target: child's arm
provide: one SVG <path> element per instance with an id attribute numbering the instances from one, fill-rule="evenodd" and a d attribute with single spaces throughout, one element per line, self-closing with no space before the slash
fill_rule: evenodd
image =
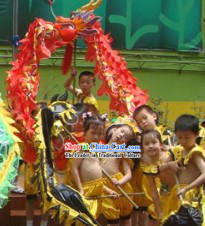
<path id="1" fill-rule="evenodd" d="M 76 158 L 73 163 L 71 167 L 71 170 L 75 184 L 76 184 L 77 188 L 82 195 L 84 194 L 81 181 L 79 173 L 79 168 L 83 160 L 83 158 Z"/>
<path id="2" fill-rule="evenodd" d="M 180 168 L 177 162 L 175 161 L 169 161 L 171 162 L 164 163 L 159 166 L 159 170 L 160 174 L 162 172 L 168 171 L 166 170 L 171 170 L 176 173 Z"/>
<path id="3" fill-rule="evenodd" d="M 76 69 L 74 68 L 73 67 L 70 78 L 68 78 L 64 84 L 65 89 L 69 91 L 75 95 L 75 92 L 73 86 L 71 84 L 75 77 L 76 77 L 77 73 Z"/>
<path id="4" fill-rule="evenodd" d="M 163 215 L 160 205 L 160 199 L 157 189 L 155 181 L 155 178 L 152 176 L 148 176 L 149 184 L 151 189 L 151 193 L 152 195 L 153 201 L 155 208 L 155 210 L 157 214 L 159 220 L 162 219 L 162 213 Z"/>
<path id="5" fill-rule="evenodd" d="M 197 167 L 201 173 L 201 175 L 197 178 L 192 183 L 185 187 L 186 188 L 180 189 L 180 192 L 179 190 L 178 195 L 180 195 L 184 196 L 186 192 L 195 187 L 197 187 L 203 184 L 204 182 L 205 184 L 205 162 L 201 155 L 197 154 L 194 154 L 192 158 L 193 162 Z"/>
<path id="6" fill-rule="evenodd" d="M 171 170 L 176 173 L 180 168 L 180 166 L 178 162 L 174 161 L 173 154 L 172 155 L 170 150 L 170 152 L 167 151 L 165 156 L 167 157 L 163 158 L 163 162 L 159 167 L 159 171 L 160 173 L 164 172 L 168 170 Z M 166 154 L 169 153 L 169 155 Z"/>
<path id="7" fill-rule="evenodd" d="M 126 159 L 122 159 L 122 163 L 123 167 L 124 177 L 118 181 L 116 179 L 112 179 L 112 182 L 116 185 L 122 185 L 126 183 L 130 180 L 131 180 L 132 176 L 131 168 L 130 167 Z"/>

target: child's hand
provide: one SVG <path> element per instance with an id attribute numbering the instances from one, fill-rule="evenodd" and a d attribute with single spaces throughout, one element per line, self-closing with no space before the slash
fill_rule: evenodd
<path id="1" fill-rule="evenodd" d="M 110 195 L 113 195 L 114 198 L 118 198 L 119 196 L 120 195 L 116 192 L 112 190 L 110 191 Z"/>
<path id="2" fill-rule="evenodd" d="M 71 74 L 72 77 L 76 77 L 77 73 L 77 71 L 73 66 Z"/>
<path id="3" fill-rule="evenodd" d="M 119 181 L 115 178 L 112 178 L 111 183 L 112 181 L 113 185 L 119 185 Z"/>
<path id="4" fill-rule="evenodd" d="M 187 192 L 187 189 L 185 188 L 181 189 L 180 190 L 177 194 L 177 196 L 179 196 L 184 197 L 186 192 Z"/>
<path id="5" fill-rule="evenodd" d="M 163 217 L 163 214 L 161 210 L 158 214 L 158 220 L 161 221 Z"/>
<path id="6" fill-rule="evenodd" d="M 80 195 L 84 195 L 84 193 L 83 189 L 79 189 L 81 190 L 79 192 L 82 194 Z"/>

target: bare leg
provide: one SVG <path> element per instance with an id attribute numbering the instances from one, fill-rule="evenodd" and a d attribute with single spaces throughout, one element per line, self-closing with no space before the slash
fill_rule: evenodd
<path id="1" fill-rule="evenodd" d="M 35 207 L 35 201 L 37 200 L 29 199 L 31 200 L 26 200 L 26 218 L 27 226 L 32 226 L 33 224 L 33 219 Z"/>
<path id="2" fill-rule="evenodd" d="M 138 222 L 139 226 L 147 226 L 148 224 L 148 213 L 145 211 L 140 211 L 138 217 L 139 222 L 138 220 Z"/>
<path id="3" fill-rule="evenodd" d="M 121 225 L 126 226 L 131 226 L 132 225 L 131 218 L 125 220 L 121 220 L 122 225 L 121 223 Z"/>
<path id="4" fill-rule="evenodd" d="M 149 219 L 148 223 L 149 221 L 148 226 L 160 226 L 160 222 L 156 220 Z"/>
<path id="5" fill-rule="evenodd" d="M 49 217 L 49 212 L 49 211 L 45 213 L 47 214 L 42 215 L 41 219 L 41 223 L 40 226 L 47 226 Z"/>
<path id="6" fill-rule="evenodd" d="M 131 217 L 132 221 L 132 225 L 134 226 L 138 226 L 139 224 L 139 212 L 137 211 L 133 211 Z"/>
<path id="7" fill-rule="evenodd" d="M 97 219 L 97 220 L 100 225 L 107 225 L 107 219 L 102 215 L 104 214 L 100 214 L 98 218 Z"/>
<path id="8" fill-rule="evenodd" d="M 119 226 L 119 224 L 108 224 L 108 226 Z"/>

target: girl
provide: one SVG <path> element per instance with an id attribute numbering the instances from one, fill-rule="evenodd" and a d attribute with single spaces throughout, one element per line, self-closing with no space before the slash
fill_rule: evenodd
<path id="1" fill-rule="evenodd" d="M 149 209 L 153 208 L 152 204 L 148 209 L 148 213 L 153 211 L 155 214 L 156 212 L 157 219 L 154 219 L 152 214 L 150 214 L 149 225 L 148 223 L 149 226 L 154 225 L 159 225 L 160 221 L 162 218 L 162 211 L 160 205 L 159 192 L 160 186 L 160 182 L 158 177 L 159 173 L 159 169 L 160 161 L 163 158 L 164 152 L 162 152 L 162 144 L 161 137 L 158 131 L 154 130 L 148 130 L 144 132 L 143 131 L 142 136 L 141 145 L 145 159 L 144 157 L 143 161 L 144 159 L 143 174 L 147 176 L 146 177 L 144 181 L 144 183 L 143 189 L 147 198 L 152 200 L 154 205 L 154 209 L 155 210 L 151 210 Z"/>
<path id="2" fill-rule="evenodd" d="M 123 190 L 126 192 L 132 192 L 132 188 L 129 182 L 132 176 L 131 172 L 131 168 L 127 159 L 123 158 L 105 158 L 101 160 L 101 165 L 104 170 L 113 178 L 111 183 L 110 179 L 105 178 L 104 183 L 108 188 L 117 192 L 119 192 L 114 185 L 118 185 L 122 186 Z M 108 224 L 113 225 L 119 225 L 120 219 L 123 225 L 131 225 L 130 215 L 132 211 L 132 205 L 128 202 L 126 198 L 121 197 L 117 199 L 104 199 L 102 204 L 103 206 L 103 214 L 108 221 Z M 106 140 L 109 145 L 113 144 L 111 143 L 124 144 L 125 142 L 126 146 L 134 137 L 134 133 L 133 130 L 129 125 L 123 124 L 119 124 L 117 125 L 113 125 L 109 127 L 106 133 Z"/>
<path id="3" fill-rule="evenodd" d="M 147 130 L 142 133 L 141 148 L 142 146 L 143 155 L 141 161 L 141 166 L 140 166 L 144 176 L 142 176 L 142 188 L 148 201 L 148 205 L 150 201 L 151 203 L 148 208 L 149 220 L 149 226 L 159 226 L 163 215 L 161 207 L 165 207 L 166 203 L 166 194 L 160 197 L 161 179 L 161 174 L 172 171 L 172 174 L 180 169 L 176 161 L 167 162 L 170 157 L 170 153 L 168 150 L 167 152 L 163 151 L 163 145 L 160 133 L 155 130 Z"/>

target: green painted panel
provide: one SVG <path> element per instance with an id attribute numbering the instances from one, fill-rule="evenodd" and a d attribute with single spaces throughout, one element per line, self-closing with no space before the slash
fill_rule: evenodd
<path id="1" fill-rule="evenodd" d="M 75 10 L 88 3 L 90 1 L 86 0 L 69 1 L 67 0 L 55 0 L 53 6 L 53 10 L 56 16 L 59 16 L 70 17 L 70 13 Z M 51 13 L 49 5 L 47 0 L 30 0 L 31 2 L 30 18 L 31 22 L 35 17 L 40 17 L 46 20 L 53 21 L 55 20 Z M 102 16 L 102 25 L 104 28 L 104 21 L 106 13 L 106 1 L 103 1 L 102 5 L 95 11 L 96 16 L 97 15 Z"/>
<path id="2" fill-rule="evenodd" d="M 107 14 L 108 16 L 106 22 L 106 31 L 111 32 L 113 39 L 114 37 L 113 46 L 116 48 L 130 49 L 135 48 L 157 48 L 160 46 L 159 19 L 159 15 L 161 11 L 161 0 L 154 0 L 156 1 L 149 0 L 143 1 L 145 0 L 132 0 L 126 1 L 122 0 L 118 0 L 118 2 L 116 5 L 116 1 L 107 1 Z"/>
<path id="3" fill-rule="evenodd" d="M 181 50 L 192 49 L 202 48 L 201 20 L 202 15 L 201 14 L 201 0 L 167 0 L 162 2 L 162 11 L 159 18 L 162 24 L 161 27 L 162 30 L 161 35 L 161 45 L 165 47 L 165 48 L 169 48 Z"/>
<path id="4" fill-rule="evenodd" d="M 118 0 L 117 5 L 115 1 L 107 1 L 107 15 L 106 32 L 110 31 L 114 39 L 114 47 L 118 48 L 131 49 L 141 48 L 156 49 L 189 50 L 202 50 L 201 17 L 201 0 L 145 0 L 130 0 L 126 1 L 122 0 Z"/>
<path id="5" fill-rule="evenodd" d="M 12 43 L 13 31 L 13 0 L 0 0 L 0 25 L 1 23 L 0 30 L 0 42 L 1 44 L 5 44 Z M 23 38 L 28 29 L 29 21 L 29 4 L 28 0 L 20 0 L 19 3 L 19 10 L 18 15 L 19 13 L 18 20 L 19 24 L 18 28 L 18 32 L 20 36 L 20 38 Z"/>
<path id="6" fill-rule="evenodd" d="M 0 3 L 0 37 L 0 42 L 4 44 L 8 44 L 8 39 L 9 41 L 12 36 L 12 2 L 14 1 L 10 0 L 1 0 Z"/>
<path id="7" fill-rule="evenodd" d="M 169 49 L 183 51 L 198 51 L 202 50 L 202 2 L 203 0 L 135 0 L 116 0 L 108 1 L 104 0 L 101 6 L 95 11 L 96 15 L 102 16 L 102 26 L 105 30 L 106 34 L 110 32 L 113 38 L 113 47 L 120 49 L 135 49 L 139 48 L 154 49 Z M 54 17 L 53 17 L 47 0 L 21 0 L 19 3 L 19 31 L 20 37 L 24 36 L 28 27 L 28 23 L 32 22 L 36 17 L 40 17 L 46 20 L 54 21 Z M 0 22 L 2 22 L 6 25 L 0 28 L 0 39 L 12 40 L 12 0 L 0 0 Z M 56 16 L 62 16 L 69 17 L 70 12 L 77 9 L 81 6 L 87 4 L 90 0 L 78 0 L 74 1 L 62 0 L 55 0 L 53 6 L 53 10 Z M 84 47 L 82 42 L 78 42 L 78 47 Z"/>

